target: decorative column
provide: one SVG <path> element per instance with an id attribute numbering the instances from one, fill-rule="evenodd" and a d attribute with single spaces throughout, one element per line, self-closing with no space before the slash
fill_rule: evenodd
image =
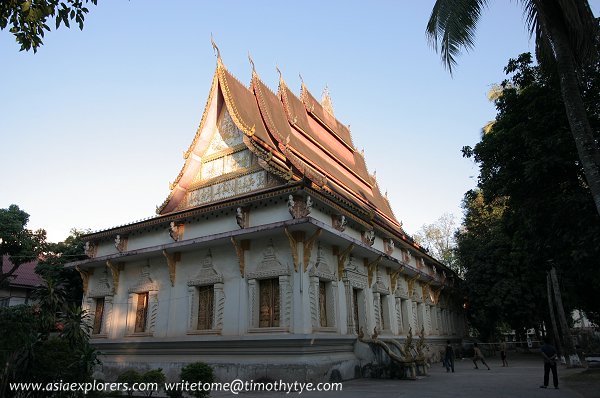
<path id="1" fill-rule="evenodd" d="M 110 337 L 112 322 L 112 317 L 114 301 L 114 296 L 105 296 L 104 301 L 105 299 L 104 306 L 104 312 L 102 329 L 107 336 Z"/>
<path id="2" fill-rule="evenodd" d="M 291 327 L 292 301 L 292 288 L 290 282 L 290 275 L 280 275 L 279 278 L 280 300 L 281 305 L 280 310 L 280 316 L 281 322 L 280 326 L 287 328 Z"/>
<path id="3" fill-rule="evenodd" d="M 395 311 L 396 315 L 397 333 L 395 334 L 402 334 L 404 330 L 404 328 L 402 316 L 402 298 L 397 296 L 395 296 Z"/>
<path id="4" fill-rule="evenodd" d="M 311 319 L 311 323 L 313 330 L 320 327 L 320 316 L 319 293 L 319 278 L 316 276 L 311 276 L 309 284 L 310 285 L 309 289 L 310 309 Z"/>
<path id="5" fill-rule="evenodd" d="M 222 330 L 223 326 L 224 308 L 225 300 L 224 287 L 224 283 L 215 283 L 213 288 L 214 290 L 214 312 L 215 316 L 213 328 L 217 330 Z"/>
<path id="6" fill-rule="evenodd" d="M 197 322 L 198 304 L 199 306 L 198 299 L 197 288 L 194 286 L 188 286 L 188 308 L 190 308 L 190 311 L 188 315 L 188 330 L 193 330 L 197 329 Z"/>
<path id="7" fill-rule="evenodd" d="M 380 306 L 381 300 L 381 295 L 378 291 L 373 293 L 373 297 L 374 319 L 375 327 L 377 327 L 378 331 L 382 331 L 382 326 L 381 322 L 382 310 Z"/>
<path id="8" fill-rule="evenodd" d="M 257 279 L 250 279 L 247 281 L 248 285 L 249 302 L 250 328 L 258 328 L 258 314 Z"/>

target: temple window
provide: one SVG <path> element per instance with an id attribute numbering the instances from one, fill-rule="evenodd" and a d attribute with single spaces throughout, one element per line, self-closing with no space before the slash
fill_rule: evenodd
<path id="1" fill-rule="evenodd" d="M 352 291 L 353 313 L 355 332 L 357 335 L 360 331 L 360 327 L 361 327 L 360 323 L 359 310 L 359 297 L 361 292 L 359 289 L 353 288 Z"/>
<path id="2" fill-rule="evenodd" d="M 332 332 L 336 332 L 336 313 L 335 306 L 336 298 L 335 293 L 337 282 L 335 274 L 331 266 L 320 242 L 319 241 L 317 249 L 317 257 L 315 263 L 311 268 L 309 272 L 309 276 L 310 290 L 309 294 L 311 315 L 311 320 L 313 331 Z"/>
<path id="3" fill-rule="evenodd" d="M 95 298 L 95 309 L 93 321 L 92 334 L 100 334 L 103 332 L 102 327 L 104 315 L 105 297 Z"/>
<path id="4" fill-rule="evenodd" d="M 207 330 L 213 328 L 214 310 L 214 285 L 209 285 L 205 286 L 198 287 L 198 319 L 197 330 Z"/>
<path id="5" fill-rule="evenodd" d="M 136 303 L 137 301 L 135 316 L 135 324 L 134 333 L 142 333 L 146 331 L 147 318 L 148 308 L 148 296 L 149 298 L 148 292 L 143 292 L 145 293 L 140 293 L 136 294 Z"/>
<path id="6" fill-rule="evenodd" d="M 320 327 L 328 327 L 327 314 L 327 283 L 320 280 L 319 285 L 319 303 Z"/>
<path id="7" fill-rule="evenodd" d="M 216 270 L 210 248 L 205 257 L 200 264 L 196 273 L 187 281 L 189 300 L 189 307 L 188 334 L 204 334 L 219 333 L 222 329 L 223 325 L 224 305 L 225 301 L 223 276 Z"/>
<path id="8" fill-rule="evenodd" d="M 93 278 L 91 283 L 89 284 L 88 291 L 84 292 L 86 298 L 83 304 L 83 308 L 89 315 L 86 321 L 90 328 L 92 338 L 103 338 L 108 337 L 111 328 L 113 308 L 114 291 L 108 269 L 106 268 L 99 270 Z"/>
<path id="9" fill-rule="evenodd" d="M 128 288 L 128 311 L 126 331 L 126 335 L 130 336 L 141 335 L 153 335 L 156 326 L 159 302 L 158 297 L 158 284 L 155 280 L 152 274 L 152 268 L 148 259 L 145 265 L 141 265 L 139 277 L 134 285 Z"/>
<path id="10" fill-rule="evenodd" d="M 259 311 L 259 328 L 270 327 L 280 327 L 280 305 L 279 282 L 279 278 L 272 278 L 270 279 L 264 279 L 259 281 L 259 300 L 260 304 Z"/>
<path id="11" fill-rule="evenodd" d="M 248 289 L 248 301 L 249 307 L 248 332 L 255 333 L 288 332 L 291 325 L 293 303 L 292 298 L 292 288 L 290 267 L 279 260 L 272 240 L 269 239 L 263 253 L 262 260 L 257 263 L 255 267 L 246 273 L 246 277 Z"/>

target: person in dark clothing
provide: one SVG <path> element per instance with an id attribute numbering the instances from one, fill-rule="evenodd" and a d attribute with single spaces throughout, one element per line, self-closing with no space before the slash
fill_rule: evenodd
<path id="1" fill-rule="evenodd" d="M 553 377 L 553 382 L 555 389 L 558 389 L 557 363 L 558 357 L 557 352 L 554 346 L 550 344 L 549 338 L 544 338 L 544 345 L 540 348 L 544 361 L 544 384 L 539 387 L 542 388 L 547 388 L 549 381 L 549 373 L 551 369 Z"/>
<path id="2" fill-rule="evenodd" d="M 450 368 L 454 374 L 454 364 L 455 354 L 452 346 L 449 339 L 448 341 L 447 339 L 447 344 L 445 349 L 444 362 L 447 372 L 449 372 Z"/>
<path id="3" fill-rule="evenodd" d="M 507 342 L 502 341 L 500 344 L 500 355 L 502 362 L 502 367 L 507 367 L 508 365 L 506 350 L 507 352 L 506 343 Z"/>

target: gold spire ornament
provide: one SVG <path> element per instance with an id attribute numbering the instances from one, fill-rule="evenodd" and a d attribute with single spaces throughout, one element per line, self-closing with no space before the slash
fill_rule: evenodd
<path id="1" fill-rule="evenodd" d="M 253 74 L 254 73 L 256 72 L 255 67 L 255 65 L 250 53 L 249 51 L 248 54 L 248 59 L 252 67 Z"/>
<path id="2" fill-rule="evenodd" d="M 334 114 L 332 102 L 328 86 L 326 85 L 323 91 L 322 96 L 321 104 L 324 110 L 326 110 L 330 115 L 334 116 Z"/>
<path id="3" fill-rule="evenodd" d="M 214 51 L 217 57 L 217 60 L 220 61 L 221 61 L 221 58 L 220 51 L 213 38 L 212 32 L 211 34 L 211 43 Z"/>

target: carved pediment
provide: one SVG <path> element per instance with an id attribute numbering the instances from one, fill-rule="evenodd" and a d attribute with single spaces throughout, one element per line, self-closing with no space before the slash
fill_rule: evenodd
<path id="1" fill-rule="evenodd" d="M 263 258 L 256 268 L 256 271 L 250 272 L 247 276 L 248 279 L 263 279 L 285 275 L 289 275 L 290 271 L 289 267 L 281 262 L 278 258 L 272 240 L 269 240 L 269 244 L 263 252 Z"/>
<path id="2" fill-rule="evenodd" d="M 214 268 L 213 262 L 213 258 L 210 249 L 206 256 L 203 260 L 198 271 L 187 283 L 188 286 L 194 286 L 211 285 L 217 283 L 223 283 L 223 279 L 222 275 L 217 272 Z"/>
<path id="3" fill-rule="evenodd" d="M 422 302 L 423 300 L 423 292 L 422 288 L 419 283 L 416 283 L 416 281 L 412 290 L 412 299 L 417 301 Z"/>
<path id="4" fill-rule="evenodd" d="M 394 293 L 396 297 L 400 297 L 406 299 L 410 298 L 409 297 L 409 293 L 406 284 L 403 280 L 398 280 L 396 289 Z"/>
<path id="5" fill-rule="evenodd" d="M 97 298 L 109 296 L 113 296 L 113 289 L 111 281 L 112 277 L 113 276 L 109 276 L 108 270 L 104 267 L 102 272 L 88 293 L 88 297 L 93 298 Z"/>
<path id="6" fill-rule="evenodd" d="M 345 278 L 347 278 L 351 285 L 358 288 L 362 289 L 366 289 L 368 286 L 368 275 L 364 268 L 356 264 L 353 256 L 349 255 L 347 263 L 344 268 L 343 272 Z"/>
<path id="7" fill-rule="evenodd" d="M 130 293 L 142 293 L 152 291 L 158 291 L 158 285 L 156 281 L 152 278 L 151 273 L 150 264 L 145 264 L 147 265 L 142 266 L 140 271 L 140 275 L 137 280 L 136 284 L 129 288 L 128 291 Z"/>
<path id="8" fill-rule="evenodd" d="M 362 270 L 359 270 L 358 266 L 355 262 L 354 256 L 352 256 L 351 253 L 348 257 L 347 263 L 345 264 L 344 271 L 354 271 L 359 272 Z M 362 272 L 362 273 L 366 275 L 366 273 Z"/>
<path id="9" fill-rule="evenodd" d="M 376 292 L 382 294 L 388 294 L 390 293 L 389 288 L 385 283 L 381 274 L 381 271 L 378 269 L 376 272 L 376 282 L 374 286 L 373 287 L 373 292 Z"/>
<path id="10" fill-rule="evenodd" d="M 434 298 L 435 298 L 434 293 L 431 288 L 429 284 L 426 284 L 422 286 L 422 297 L 425 302 L 429 304 L 433 304 L 435 303 Z"/>
<path id="11" fill-rule="evenodd" d="M 334 272 L 332 268 L 327 261 L 322 247 L 320 241 L 317 250 L 317 259 L 314 265 L 311 269 L 309 273 L 310 276 L 315 276 L 321 279 L 331 280 L 331 281 L 335 280 L 335 276 Z"/>

